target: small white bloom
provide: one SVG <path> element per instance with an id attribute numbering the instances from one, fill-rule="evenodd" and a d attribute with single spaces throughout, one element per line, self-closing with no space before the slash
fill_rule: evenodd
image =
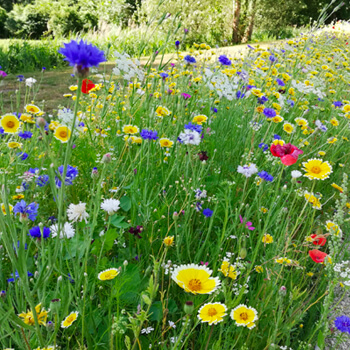
<path id="1" fill-rule="evenodd" d="M 297 170 L 293 170 L 291 173 L 292 178 L 296 178 L 294 179 L 301 177 L 302 175 L 302 173 L 301 172 Z"/>
<path id="2" fill-rule="evenodd" d="M 27 80 L 26 78 L 25 84 L 26 82 L 26 86 L 31 87 L 37 82 L 37 80 L 33 78 L 28 78 Z"/>
<path id="3" fill-rule="evenodd" d="M 68 217 L 69 220 L 74 222 L 78 221 L 80 222 L 85 219 L 85 223 L 87 223 L 87 219 L 89 216 L 89 215 L 86 211 L 86 203 L 84 203 L 78 202 L 80 203 L 76 205 L 72 203 L 71 203 L 67 209 L 67 213 Z"/>
<path id="4" fill-rule="evenodd" d="M 115 199 L 105 199 L 101 205 L 101 209 L 105 211 L 110 215 L 112 215 L 117 212 L 120 207 L 120 201 Z"/>
<path id="5" fill-rule="evenodd" d="M 55 224 L 49 227 L 52 233 L 52 237 L 55 237 L 60 233 L 60 238 L 70 238 L 74 237 L 75 233 L 75 229 L 73 227 L 71 223 L 67 222 L 63 225 L 63 228 L 61 225 L 60 232 L 58 231 L 58 224 Z"/>
<path id="6" fill-rule="evenodd" d="M 247 177 L 247 178 L 252 176 L 254 174 L 258 172 L 258 170 L 255 164 L 253 163 L 248 164 L 250 165 L 238 166 L 238 167 L 237 171 Z"/>
<path id="7" fill-rule="evenodd" d="M 187 129 L 186 128 L 185 132 L 181 132 L 179 136 L 179 140 L 180 139 L 182 143 L 186 144 L 199 145 L 201 141 L 201 137 L 199 132 Z"/>

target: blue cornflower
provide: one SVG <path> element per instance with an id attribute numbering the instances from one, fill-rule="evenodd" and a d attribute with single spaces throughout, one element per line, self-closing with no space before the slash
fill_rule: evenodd
<path id="1" fill-rule="evenodd" d="M 185 124 L 184 128 L 190 130 L 195 131 L 199 133 L 203 132 L 202 131 L 202 126 L 197 124 L 193 124 L 192 122 L 187 123 L 189 124 Z"/>
<path id="2" fill-rule="evenodd" d="M 211 107 L 211 110 L 215 113 L 219 112 L 217 111 L 219 110 L 215 107 Z"/>
<path id="3" fill-rule="evenodd" d="M 71 284 L 72 282 L 72 284 L 75 283 L 75 281 L 72 277 L 70 273 L 68 273 L 68 278 Z"/>
<path id="4" fill-rule="evenodd" d="M 16 76 L 18 81 L 20 82 L 24 80 L 24 78 L 25 80 L 24 75 L 18 75 Z"/>
<path id="5" fill-rule="evenodd" d="M 211 217 L 213 215 L 213 211 L 208 208 L 207 208 L 203 210 L 203 215 L 206 217 Z"/>
<path id="6" fill-rule="evenodd" d="M 230 66 L 232 62 L 231 61 L 226 55 L 220 55 L 218 59 L 219 62 L 223 65 Z"/>
<path id="7" fill-rule="evenodd" d="M 20 137 L 23 139 L 30 139 L 32 136 L 33 135 L 32 132 L 28 131 L 22 131 L 24 132 L 19 132 L 18 135 Z"/>
<path id="8" fill-rule="evenodd" d="M 169 74 L 168 74 L 164 72 L 163 72 L 159 74 L 163 79 L 164 81 L 168 76 L 169 78 Z"/>
<path id="9" fill-rule="evenodd" d="M 4 130 L 1 126 L 0 128 L 0 133 L 1 135 L 4 134 Z"/>
<path id="10" fill-rule="evenodd" d="M 196 63 L 196 59 L 192 56 L 188 55 L 187 54 L 184 58 L 185 61 L 190 64 L 195 63 Z"/>
<path id="11" fill-rule="evenodd" d="M 273 62 L 277 61 L 277 59 L 274 55 L 270 55 L 269 58 L 270 61 Z"/>
<path id="12" fill-rule="evenodd" d="M 346 332 L 350 334 L 350 319 L 348 316 L 342 315 L 344 316 L 337 317 L 334 322 L 337 329 L 342 332 Z"/>
<path id="13" fill-rule="evenodd" d="M 261 143 L 257 146 L 263 150 L 263 152 L 267 151 L 269 147 L 268 145 L 264 143 Z"/>
<path id="14" fill-rule="evenodd" d="M 269 182 L 272 182 L 274 177 L 271 175 L 267 173 L 269 172 L 263 171 L 259 172 L 258 171 L 258 176 L 262 179 Z"/>
<path id="15" fill-rule="evenodd" d="M 13 211 L 15 215 L 20 214 L 21 219 L 24 219 L 28 217 L 31 221 L 35 221 L 36 218 L 38 214 L 37 212 L 38 210 L 39 204 L 38 204 L 34 202 L 27 205 L 27 203 L 23 200 L 19 201 L 21 202 L 16 203 L 15 207 L 14 205 Z"/>
<path id="16" fill-rule="evenodd" d="M 245 94 L 243 93 L 239 90 L 236 92 L 236 98 L 239 99 L 244 98 Z"/>
<path id="17" fill-rule="evenodd" d="M 82 122 L 81 122 L 77 125 L 80 127 L 85 127 L 85 124 Z"/>
<path id="18" fill-rule="evenodd" d="M 57 221 L 57 218 L 54 216 L 50 216 L 48 219 L 48 222 L 49 220 L 52 224 L 53 223 Z"/>
<path id="19" fill-rule="evenodd" d="M 179 48 L 180 42 L 179 40 L 176 40 L 175 43 L 176 48 Z"/>
<path id="20" fill-rule="evenodd" d="M 287 103 L 292 107 L 294 107 L 295 103 L 293 100 L 287 100 Z"/>
<path id="21" fill-rule="evenodd" d="M 278 78 L 277 77 L 276 81 L 280 87 L 281 86 L 284 87 L 285 85 L 286 84 L 282 81 L 284 80 L 282 80 Z"/>
<path id="22" fill-rule="evenodd" d="M 281 138 L 278 134 L 274 134 L 274 140 L 281 140 Z"/>
<path id="23" fill-rule="evenodd" d="M 276 116 L 276 111 L 272 108 L 264 108 L 263 112 L 266 117 L 268 118 L 272 118 Z"/>
<path id="24" fill-rule="evenodd" d="M 334 101 L 333 104 L 335 107 L 341 107 L 343 105 L 341 101 Z"/>
<path id="25" fill-rule="evenodd" d="M 36 184 L 40 187 L 44 187 L 49 181 L 49 176 L 47 175 L 40 175 L 36 180 Z"/>
<path id="26" fill-rule="evenodd" d="M 19 152 L 15 154 L 19 157 L 20 157 L 20 159 L 24 161 L 25 160 L 28 158 L 28 154 L 24 152 Z"/>
<path id="27" fill-rule="evenodd" d="M 17 270 L 16 269 L 15 274 L 11 273 L 12 278 L 7 279 L 7 282 L 13 282 L 18 279 L 19 279 L 19 275 Z M 31 272 L 27 272 L 27 276 L 30 277 L 34 276 L 33 275 Z"/>
<path id="28" fill-rule="evenodd" d="M 82 40 L 79 42 L 73 40 L 69 43 L 65 43 L 63 48 L 59 48 L 58 52 L 65 56 L 64 60 L 68 61 L 70 66 L 77 66 L 83 69 L 88 68 L 94 66 L 98 66 L 101 62 L 105 62 L 106 60 L 105 56 L 103 51 L 99 50 L 97 47 Z"/>
<path id="29" fill-rule="evenodd" d="M 67 165 L 67 168 L 65 180 L 65 185 L 72 185 L 73 181 L 78 175 L 78 169 L 70 165 Z M 59 188 L 61 187 L 61 180 L 57 177 L 55 177 L 56 186 Z M 62 165 L 58 167 L 58 170 L 61 176 L 62 177 L 64 169 L 64 166 Z"/>
<path id="30" fill-rule="evenodd" d="M 39 168 L 29 168 L 29 170 L 27 172 L 34 174 L 37 174 L 39 172 Z"/>
<path id="31" fill-rule="evenodd" d="M 268 101 L 268 98 L 265 96 L 261 96 L 263 97 L 258 98 L 258 102 L 259 104 L 263 104 Z"/>
<path id="32" fill-rule="evenodd" d="M 140 135 L 143 139 L 156 140 L 158 139 L 157 131 L 147 130 L 148 129 L 143 129 L 140 133 Z"/>
<path id="33" fill-rule="evenodd" d="M 29 232 L 30 236 L 34 238 L 42 238 L 47 239 L 50 235 L 50 228 L 47 227 L 43 227 L 42 232 L 39 226 L 36 226 L 29 230 Z"/>

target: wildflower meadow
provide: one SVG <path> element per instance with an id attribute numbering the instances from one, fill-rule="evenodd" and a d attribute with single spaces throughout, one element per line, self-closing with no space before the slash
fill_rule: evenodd
<path id="1" fill-rule="evenodd" d="M 115 67 L 110 75 L 104 68 L 105 52 L 81 39 L 67 41 L 58 51 L 72 67 L 71 85 L 67 87 L 65 104 L 46 112 L 44 102 L 36 100 L 41 81 L 19 75 L 15 99 L 5 103 L 0 94 L 0 258 L 0 348 L 20 350 L 77 349 L 122 349 L 285 350 L 324 349 L 330 337 L 339 345 L 350 333 L 350 315 L 335 314 L 333 301 L 336 289 L 345 298 L 350 288 L 349 234 L 350 202 L 348 194 L 350 146 L 350 67 L 348 33 L 336 24 L 263 49 L 259 45 L 249 46 L 244 54 L 234 56 L 203 43 L 194 45 L 189 52 L 181 52 L 181 38 L 174 38 L 175 54 L 171 61 L 162 58 L 155 64 L 157 51 L 146 65 L 122 52 L 114 52 Z M 0 82 L 6 83 L 7 73 L 0 70 Z"/>

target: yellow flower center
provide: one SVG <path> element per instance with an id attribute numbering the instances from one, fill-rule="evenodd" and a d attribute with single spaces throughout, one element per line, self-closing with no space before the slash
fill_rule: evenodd
<path id="1" fill-rule="evenodd" d="M 13 128 L 15 125 L 16 124 L 12 121 L 8 121 L 6 125 L 8 128 Z"/>
<path id="2" fill-rule="evenodd" d="M 248 314 L 245 312 L 244 312 L 240 314 L 240 318 L 245 321 L 248 319 Z"/>
<path id="3" fill-rule="evenodd" d="M 67 132 L 63 130 L 62 131 L 61 130 L 59 134 L 61 138 L 66 138 L 67 136 Z"/>
<path id="4" fill-rule="evenodd" d="M 311 173 L 319 174 L 321 172 L 321 168 L 318 166 L 313 166 L 311 170 L 313 172 Z"/>
<path id="5" fill-rule="evenodd" d="M 197 279 L 191 279 L 189 282 L 189 289 L 193 291 L 197 291 L 201 290 L 201 281 Z"/>
<path id="6" fill-rule="evenodd" d="M 214 308 L 209 308 L 208 313 L 209 316 L 215 316 L 217 314 L 217 310 Z"/>

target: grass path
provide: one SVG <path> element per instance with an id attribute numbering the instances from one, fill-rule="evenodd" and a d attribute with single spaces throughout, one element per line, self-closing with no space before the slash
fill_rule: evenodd
<path id="1" fill-rule="evenodd" d="M 58 107 L 67 105 L 67 97 L 63 97 L 64 94 L 70 93 L 68 86 L 76 84 L 76 79 L 71 76 L 72 71 L 71 67 L 61 69 L 55 69 L 50 71 L 25 73 L 25 78 L 34 77 L 39 83 L 41 80 L 41 86 L 36 97 L 36 103 L 44 103 L 45 111 L 50 113 Z M 6 110 L 0 111 L 0 113 L 6 113 L 14 110 L 11 104 L 15 105 L 16 97 L 16 93 L 15 93 L 19 86 L 17 80 L 16 75 L 10 74 L 0 85 L 0 89 Z M 239 45 L 212 49 L 218 54 L 225 54 L 232 57 L 238 57 L 241 55 L 245 55 L 249 49 L 246 43 L 245 45 Z M 175 52 L 169 54 L 165 54 L 163 58 L 160 54 L 154 61 L 153 66 L 158 67 L 160 63 L 164 64 L 168 62 L 175 62 L 177 57 Z M 105 72 L 110 75 L 115 65 L 113 61 L 109 61 L 99 66 L 99 72 L 105 71 Z M 274 45 L 279 42 L 263 42 L 265 43 L 251 44 L 251 46 L 265 48 Z M 149 61 L 149 57 L 141 57 L 140 62 L 144 65 Z M 189 53 L 187 52 L 181 52 L 183 56 Z"/>

